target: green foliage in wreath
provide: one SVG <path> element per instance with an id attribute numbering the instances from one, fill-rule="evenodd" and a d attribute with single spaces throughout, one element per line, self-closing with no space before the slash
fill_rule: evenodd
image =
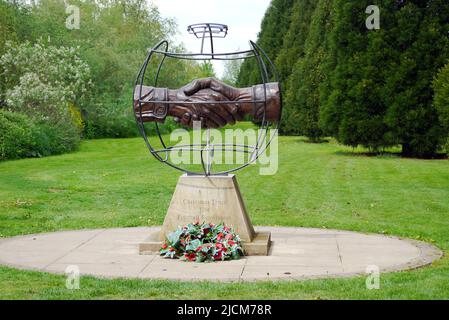
<path id="1" fill-rule="evenodd" d="M 160 250 L 161 256 L 168 258 L 179 258 L 188 261 L 205 262 L 231 260 L 232 259 L 239 259 L 243 254 L 239 236 L 235 233 L 233 229 L 223 224 L 216 224 L 195 222 L 195 223 L 180 227 L 175 231 L 170 233 Z"/>

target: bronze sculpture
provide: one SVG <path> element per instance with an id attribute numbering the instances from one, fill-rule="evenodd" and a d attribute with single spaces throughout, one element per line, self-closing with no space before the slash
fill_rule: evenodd
<path id="1" fill-rule="evenodd" d="M 235 176 L 231 174 L 255 162 L 266 150 L 275 138 L 279 127 L 282 110 L 282 102 L 278 76 L 274 65 L 265 52 L 254 42 L 250 40 L 250 49 L 241 51 L 218 53 L 214 50 L 214 38 L 224 38 L 228 30 L 227 25 L 212 23 L 189 25 L 187 31 L 202 41 L 200 53 L 186 53 L 169 51 L 169 43 L 164 40 L 155 45 L 149 52 L 137 76 L 133 93 L 133 110 L 138 127 L 150 152 L 158 161 L 185 173 L 180 177 L 161 230 L 152 232 L 145 241 L 139 244 L 139 253 L 146 254 L 159 251 L 163 239 L 179 225 L 187 224 L 195 220 L 217 223 L 225 223 L 234 227 L 242 240 L 245 253 L 251 255 L 268 255 L 270 243 L 271 232 L 254 230 L 246 210 Z M 158 80 L 165 61 L 169 59 L 179 59 L 205 61 L 255 60 L 254 68 L 259 71 L 252 80 L 253 86 L 244 88 L 235 88 L 213 78 L 198 79 L 179 89 L 171 89 L 158 86 Z M 195 121 L 201 121 L 201 128 L 207 128 L 203 135 L 200 129 L 192 134 L 184 132 L 186 140 L 178 140 L 171 135 L 165 135 L 160 128 L 168 116 L 184 126 L 192 127 Z M 219 128 L 243 120 L 251 120 L 257 124 L 256 129 L 234 131 L 228 136 L 229 131 L 224 131 L 225 140 L 217 139 L 217 134 L 211 139 L 212 128 Z M 243 163 L 233 160 L 237 153 L 244 154 Z M 180 153 L 186 156 L 187 161 L 174 161 Z M 204 51 L 206 40 L 210 43 L 210 52 Z M 224 156 L 226 162 L 224 168 L 218 160 Z M 201 161 L 202 171 L 196 166 L 195 159 Z M 153 71 L 147 73 L 147 67 Z"/>
<path id="2" fill-rule="evenodd" d="M 280 108 L 280 99 L 279 86 L 277 82 L 256 85 L 246 88 L 235 88 L 213 78 L 203 78 L 194 80 L 189 84 L 179 89 L 173 89 L 144 86 L 136 86 L 134 93 L 134 108 L 137 119 L 141 117 L 143 122 L 164 122 L 167 116 L 172 116 L 175 121 L 192 128 L 193 121 L 201 121 L 202 128 L 219 128 L 242 120 L 249 115 L 256 123 L 264 120 L 274 123 L 279 122 Z M 140 98 L 141 110 L 139 105 Z"/>
<path id="3" fill-rule="evenodd" d="M 214 38 L 225 38 L 228 31 L 227 25 L 213 23 L 203 23 L 189 26 L 187 30 L 201 41 L 201 51 L 197 53 L 170 52 L 168 41 L 164 40 L 155 45 L 148 53 L 137 76 L 133 93 L 133 110 L 138 128 L 151 154 L 159 161 L 176 169 L 189 174 L 222 175 L 237 171 L 255 162 L 263 154 L 274 138 L 279 127 L 282 110 L 282 95 L 275 66 L 264 51 L 255 42 L 249 41 L 250 49 L 241 51 L 218 53 L 214 50 Z M 255 72 L 251 79 L 253 86 L 245 88 L 235 88 L 212 78 L 198 79 L 179 89 L 170 89 L 158 82 L 166 61 L 171 59 L 178 60 L 211 61 L 220 61 L 243 60 L 254 61 Z M 256 140 L 252 142 L 248 140 L 210 143 L 210 130 L 206 130 L 205 141 L 188 142 L 180 144 L 165 140 L 169 137 L 163 134 L 165 128 L 170 128 L 166 121 L 167 115 L 184 126 L 192 127 L 194 123 L 200 122 L 203 129 L 218 128 L 243 120 L 252 120 L 257 126 Z M 213 170 L 211 163 L 214 153 L 220 151 L 247 154 L 245 163 L 221 170 Z M 190 164 L 172 162 L 171 154 L 180 151 L 191 152 L 194 158 L 200 157 L 203 170 L 197 170 Z M 210 53 L 205 50 L 206 42 L 210 42 Z"/>

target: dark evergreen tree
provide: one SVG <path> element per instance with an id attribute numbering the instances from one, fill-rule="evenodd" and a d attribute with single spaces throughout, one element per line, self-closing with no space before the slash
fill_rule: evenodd
<path id="1" fill-rule="evenodd" d="M 353 146 L 361 144 L 374 150 L 396 144 L 402 144 L 404 155 L 425 156 L 433 154 L 441 143 L 443 135 L 436 111 L 432 104 L 432 94 L 431 81 L 439 68 L 447 61 L 448 53 L 447 25 L 449 4 L 443 0 L 411 1 L 384 0 L 379 3 L 381 22 L 380 30 L 368 30 L 365 25 L 365 8 L 369 5 L 369 1 L 348 2 L 335 8 L 335 26 L 331 35 L 331 54 L 335 59 L 326 72 L 330 77 L 328 83 L 331 89 L 328 95 L 322 99 L 321 118 L 323 126 L 342 143 Z"/>
<path id="2" fill-rule="evenodd" d="M 261 24 L 261 30 L 258 35 L 257 43 L 266 53 L 272 61 L 275 61 L 277 55 L 282 48 L 285 34 L 289 28 L 290 22 L 291 9 L 295 0 L 272 0 L 265 14 Z M 246 86 L 261 82 L 260 72 L 257 65 L 257 62 L 253 57 L 245 60 L 242 64 L 237 82 L 239 86 Z"/>
<path id="3" fill-rule="evenodd" d="M 284 39 L 282 47 L 280 48 L 275 62 L 284 90 L 287 90 L 287 81 L 286 81 L 292 72 L 294 65 L 299 58 L 303 57 L 304 53 L 304 45 L 309 34 L 309 32 L 312 16 L 318 2 L 317 0 L 300 0 L 298 1 L 294 1 L 294 5 L 291 9 L 291 21 L 287 32 L 285 35 L 281 35 Z"/>
<path id="4" fill-rule="evenodd" d="M 439 118 L 447 137 L 449 138 L 449 61 L 439 72 L 435 78 L 433 82 L 434 96 L 434 105 L 438 112 Z"/>
<path id="5" fill-rule="evenodd" d="M 329 76 L 330 94 L 326 97 L 322 96 L 323 106 L 321 110 L 321 120 L 328 133 L 336 137 L 338 141 L 347 145 L 356 146 L 360 144 L 374 150 L 393 144 L 391 137 L 388 133 L 388 129 L 384 122 L 386 107 L 382 102 L 383 79 L 385 75 L 385 65 L 388 61 L 390 51 L 386 45 L 390 30 L 388 26 L 390 18 L 388 10 L 382 10 L 381 14 L 382 20 L 382 26 L 380 30 L 368 30 L 365 24 L 367 16 L 365 11 L 369 1 L 352 1 L 335 7 L 334 16 L 335 26 L 331 33 L 331 54 L 336 60 L 328 66 L 326 72 Z"/>
<path id="6" fill-rule="evenodd" d="M 385 103 L 388 107 L 386 121 L 393 135 L 402 146 L 403 155 L 420 157 L 433 155 L 444 139 L 445 134 L 439 119 L 437 111 L 433 103 L 432 81 L 440 68 L 446 63 L 449 56 L 449 42 L 448 38 L 449 22 L 449 3 L 445 0 L 420 1 L 396 1 L 395 13 L 396 25 L 390 32 L 397 35 L 391 39 L 390 45 L 396 48 L 392 64 L 385 66 L 389 68 L 389 74 L 385 79 Z"/>
<path id="7" fill-rule="evenodd" d="M 325 0 L 315 1 L 316 7 L 311 19 L 310 26 L 310 30 L 307 34 L 307 38 L 303 46 L 303 54 L 297 55 L 298 58 L 293 68 L 293 73 L 290 75 L 286 92 L 284 118 L 282 124 L 282 132 L 289 134 L 295 134 L 306 135 L 313 141 L 318 140 L 323 134 L 318 122 L 319 115 L 320 95 L 320 86 L 323 82 L 326 76 L 324 68 L 324 64 L 327 60 L 326 41 L 326 35 L 332 25 L 331 13 L 333 1 Z M 292 17 L 292 26 L 294 21 Z"/>

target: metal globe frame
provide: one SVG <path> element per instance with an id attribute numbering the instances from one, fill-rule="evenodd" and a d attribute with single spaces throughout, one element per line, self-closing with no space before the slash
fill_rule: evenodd
<path id="1" fill-rule="evenodd" d="M 267 90 L 266 85 L 270 80 L 279 83 L 279 76 L 273 63 L 263 49 L 253 41 L 249 41 L 250 49 L 242 51 L 223 53 L 214 53 L 214 38 L 225 38 L 228 32 L 228 25 L 213 23 L 200 23 L 188 26 L 187 31 L 202 41 L 200 53 L 182 53 L 169 51 L 169 44 L 167 40 L 162 40 L 149 51 L 135 80 L 135 87 L 139 90 L 138 110 L 139 118 L 133 110 L 138 128 L 150 152 L 157 160 L 189 175 L 202 175 L 209 176 L 226 175 L 244 168 L 255 162 L 268 147 L 279 130 L 282 112 L 282 97 L 280 89 L 280 109 L 278 121 L 273 124 L 265 120 Z M 160 58 L 153 82 L 144 84 L 157 87 L 160 73 L 167 58 L 202 61 L 221 60 L 235 60 L 256 59 L 258 68 L 264 89 L 264 99 L 241 102 L 237 101 L 212 101 L 190 102 L 168 101 L 157 101 L 166 105 L 175 104 L 232 104 L 251 103 L 258 104 L 263 103 L 264 109 L 262 120 L 259 124 L 259 128 L 255 145 L 243 144 L 209 144 L 209 142 L 198 144 L 168 146 L 164 140 L 158 123 L 154 122 L 156 135 L 163 148 L 156 149 L 150 141 L 151 134 L 148 133 L 142 115 L 142 89 L 150 60 L 156 56 Z M 215 151 L 230 152 L 240 152 L 249 154 L 249 160 L 231 169 L 214 172 L 211 167 Z M 193 171 L 168 161 L 170 152 L 181 151 L 200 152 L 202 171 Z M 203 52 L 206 39 L 210 40 L 210 52 Z M 267 136 L 270 128 L 276 131 L 268 141 Z M 208 158 L 204 159 L 205 152 Z"/>

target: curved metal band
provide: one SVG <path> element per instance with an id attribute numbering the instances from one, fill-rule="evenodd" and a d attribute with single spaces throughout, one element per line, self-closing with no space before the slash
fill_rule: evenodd
<path id="1" fill-rule="evenodd" d="M 162 40 L 150 50 L 137 76 L 135 83 L 135 88 L 139 87 L 139 98 L 142 97 L 142 90 L 146 72 L 150 61 L 154 54 L 161 54 L 162 56 L 155 75 L 153 86 L 157 86 L 159 76 L 165 60 L 167 57 L 176 59 L 199 60 L 233 60 L 251 58 L 255 57 L 264 88 L 263 93 L 264 98 L 259 101 L 253 101 L 255 106 L 254 113 L 258 104 L 264 103 L 264 108 L 263 117 L 255 146 L 250 146 L 244 145 L 242 150 L 234 148 L 238 145 L 229 146 L 225 147 L 216 145 L 216 148 L 224 150 L 232 150 L 236 152 L 244 152 L 250 155 L 250 159 L 243 164 L 232 169 L 211 173 L 209 175 L 223 175 L 237 171 L 246 167 L 257 160 L 260 155 L 269 145 L 274 137 L 274 134 L 264 147 L 260 145 L 266 140 L 270 125 L 266 120 L 265 115 L 266 111 L 267 89 L 266 85 L 269 81 L 271 72 L 275 81 L 279 83 L 279 78 L 273 63 L 262 49 L 255 42 L 250 41 L 251 50 L 239 51 L 228 53 L 217 53 L 209 54 L 205 53 L 197 54 L 168 52 L 168 41 Z M 163 148 L 156 150 L 149 141 L 149 136 L 144 123 L 142 115 L 142 101 L 139 99 L 138 114 L 134 112 L 137 125 L 142 136 L 151 154 L 158 160 L 172 167 L 173 168 L 191 175 L 202 175 L 206 173 L 206 169 L 202 160 L 203 172 L 196 172 L 188 170 L 170 162 L 169 159 L 169 152 L 182 149 L 173 147 L 167 147 L 162 136 L 157 122 L 155 122 L 155 127 L 156 133 Z M 164 92 L 164 101 L 158 101 L 164 103 L 167 112 L 171 102 L 168 99 L 167 91 Z M 280 109 L 281 108 L 275 130 L 278 131 L 281 117 L 282 105 L 282 96 Z M 190 145 L 190 150 L 194 152 L 194 145 Z M 264 60 L 268 62 L 269 70 L 268 70 Z M 165 153 L 165 157 L 161 157 L 160 153 Z M 133 93 L 133 109 L 134 107 L 134 91 Z M 158 48 L 165 46 L 163 51 Z M 201 159 L 203 158 L 201 149 Z"/>

